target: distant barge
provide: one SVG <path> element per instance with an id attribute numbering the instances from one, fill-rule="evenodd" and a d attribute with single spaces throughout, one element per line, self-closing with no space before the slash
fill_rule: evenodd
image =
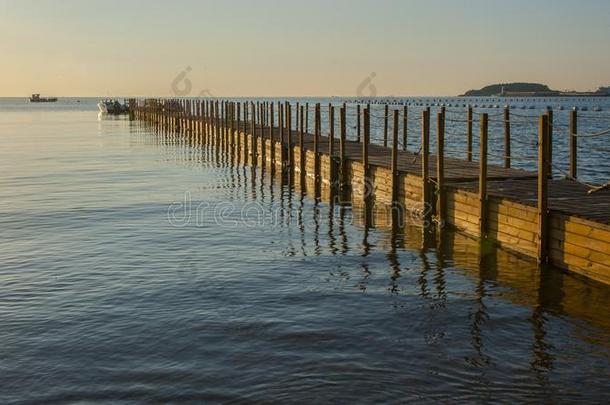
<path id="1" fill-rule="evenodd" d="M 46 98 L 40 97 L 40 94 L 32 94 L 32 95 L 30 98 L 30 102 L 34 103 L 45 102 L 57 102 L 58 99 L 55 97 Z"/>

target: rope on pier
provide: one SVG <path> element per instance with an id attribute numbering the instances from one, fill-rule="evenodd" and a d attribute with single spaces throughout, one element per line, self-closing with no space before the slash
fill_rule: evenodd
<path id="1" fill-rule="evenodd" d="M 512 156 L 502 155 L 496 154 L 489 151 L 488 150 L 488 155 L 491 156 L 503 159 L 508 159 L 518 161 L 535 161 L 539 158 L 536 155 L 535 157 L 529 156 L 531 157 L 526 156 L 522 156 L 510 155 Z"/>
<path id="2" fill-rule="evenodd" d="M 572 136 L 582 138 L 590 138 L 602 136 L 610 134 L 610 128 L 607 129 L 596 133 L 586 134 L 581 134 L 571 133 Z"/>
<path id="3" fill-rule="evenodd" d="M 510 114 L 512 116 L 513 116 L 525 119 L 532 119 L 530 120 L 538 119 L 538 116 L 536 115 L 532 115 L 518 114 L 511 111 Z"/>
<path id="4" fill-rule="evenodd" d="M 466 119 L 458 119 L 445 117 L 445 121 L 456 122 L 460 122 L 465 123 L 477 121 L 474 119 L 470 120 Z"/>
<path id="5" fill-rule="evenodd" d="M 586 118 L 596 120 L 610 120 L 610 115 L 595 115 L 579 113 L 578 116 L 580 118 Z"/>
<path id="6" fill-rule="evenodd" d="M 489 118 L 500 116 L 501 116 L 505 113 L 503 111 L 501 112 L 492 114 L 488 113 L 487 113 Z M 473 109 L 473 114 L 477 114 L 484 113 L 481 111 L 474 111 Z"/>
<path id="7" fill-rule="evenodd" d="M 610 181 L 606 182 L 605 184 L 597 185 L 585 182 L 572 176 L 560 167 L 553 163 L 552 162 L 552 167 L 560 173 L 563 174 L 565 178 L 573 181 L 589 188 L 587 195 L 592 193 L 610 187 Z"/>

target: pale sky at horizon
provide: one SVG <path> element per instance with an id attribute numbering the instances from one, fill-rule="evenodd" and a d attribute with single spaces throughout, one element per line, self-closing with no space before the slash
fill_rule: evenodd
<path id="1" fill-rule="evenodd" d="M 192 97 L 206 90 L 217 96 L 355 96 L 360 83 L 374 73 L 373 83 L 379 95 L 454 95 L 492 83 L 520 81 L 544 83 L 555 89 L 594 90 L 601 85 L 610 86 L 610 0 L 539 0 L 405 1 L 313 0 L 305 1 L 277 0 L 236 1 L 74 0 L 0 0 L 0 96 L 26 96 L 34 92 L 55 96 L 171 96 L 173 80 L 188 67 L 187 77 L 192 84 Z"/>

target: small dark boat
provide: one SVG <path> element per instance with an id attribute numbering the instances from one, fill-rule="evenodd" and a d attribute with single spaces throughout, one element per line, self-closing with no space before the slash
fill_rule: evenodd
<path id="1" fill-rule="evenodd" d="M 30 102 L 34 103 L 43 102 L 57 102 L 58 99 L 56 97 L 46 98 L 40 97 L 40 94 L 32 94 L 32 95 L 30 98 Z"/>
<path id="2" fill-rule="evenodd" d="M 100 111 L 105 114 L 110 114 L 114 115 L 127 114 L 129 111 L 129 107 L 127 102 L 122 103 L 116 100 L 110 99 L 102 100 L 97 104 Z"/>

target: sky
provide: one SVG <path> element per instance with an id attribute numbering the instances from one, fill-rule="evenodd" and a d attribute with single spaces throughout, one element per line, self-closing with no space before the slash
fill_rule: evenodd
<path id="1" fill-rule="evenodd" d="M 469 89 L 500 82 L 542 82 L 556 89 L 594 90 L 601 85 L 610 85 L 610 1 L 606 0 L 445 0 L 310 0 L 304 1 L 282 0 L 174 0 L 0 0 L 0 96 L 26 96 L 34 92 L 52 96 L 128 96 L 211 95 L 219 97 L 242 96 L 380 96 L 457 95 Z"/>

